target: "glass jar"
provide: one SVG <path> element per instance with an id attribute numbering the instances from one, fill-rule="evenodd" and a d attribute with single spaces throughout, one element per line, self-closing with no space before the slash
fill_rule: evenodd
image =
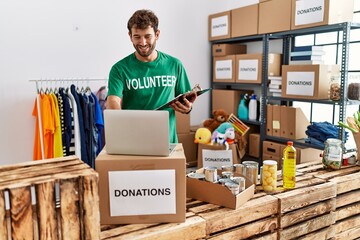
<path id="1" fill-rule="evenodd" d="M 263 160 L 262 177 L 262 186 L 265 192 L 272 192 L 276 191 L 277 187 L 277 162 L 273 160 L 265 160 L 264 162 Z"/>
<path id="2" fill-rule="evenodd" d="M 339 101 L 340 100 L 341 88 L 339 81 L 339 79 L 337 79 L 333 78 L 332 80 L 331 78 L 329 95 L 330 100 L 337 101 Z"/>
<path id="3" fill-rule="evenodd" d="M 343 145 L 342 140 L 333 138 L 330 138 L 325 141 L 325 146 L 323 154 L 323 159 L 322 161 L 325 166 L 325 167 L 333 169 L 340 169 L 341 167 L 343 152 Z"/>
<path id="4" fill-rule="evenodd" d="M 253 161 L 244 161 L 243 163 L 242 161 L 243 167 L 243 175 L 250 179 L 255 186 L 256 186 L 258 177 L 258 170 L 259 164 L 257 162 Z"/>

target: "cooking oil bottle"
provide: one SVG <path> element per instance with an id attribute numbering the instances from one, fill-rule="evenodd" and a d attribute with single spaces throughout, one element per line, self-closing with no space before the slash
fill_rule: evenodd
<path id="1" fill-rule="evenodd" d="M 293 141 L 288 141 L 286 147 L 283 152 L 283 187 L 286 189 L 291 189 L 295 187 L 296 177 L 296 150 L 293 145 Z"/>

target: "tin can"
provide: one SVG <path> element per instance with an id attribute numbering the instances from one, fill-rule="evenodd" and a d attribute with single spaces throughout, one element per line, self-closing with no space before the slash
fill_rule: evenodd
<path id="1" fill-rule="evenodd" d="M 234 169 L 233 165 L 224 165 L 221 167 L 222 171 L 231 172 L 233 172 L 233 167 Z"/>
<path id="2" fill-rule="evenodd" d="M 203 180 L 205 179 L 205 175 L 201 173 L 192 172 L 186 175 L 190 178 L 198 179 L 199 180 Z"/>
<path id="3" fill-rule="evenodd" d="M 211 182 L 217 182 L 217 169 L 218 168 L 209 166 L 204 168 L 205 180 Z"/>
<path id="4" fill-rule="evenodd" d="M 226 182 L 225 185 L 232 193 L 234 195 L 240 194 L 239 193 L 239 185 L 237 183 L 231 182 Z"/>
<path id="5" fill-rule="evenodd" d="M 245 182 L 246 181 L 244 177 L 236 176 L 234 177 L 232 177 L 231 180 L 239 185 L 239 192 L 240 192 L 244 191 L 246 187 Z"/>
<path id="6" fill-rule="evenodd" d="M 244 175 L 249 178 L 252 182 L 252 183 L 256 185 L 257 184 L 258 174 L 258 170 L 259 164 L 257 162 L 253 161 L 245 161 L 242 163 L 244 166 L 243 175 Z"/>
<path id="7" fill-rule="evenodd" d="M 227 171 L 223 171 L 221 175 L 222 178 L 228 178 L 229 179 L 233 176 L 233 172 Z"/>
<path id="8" fill-rule="evenodd" d="M 243 170 L 244 166 L 243 164 L 235 164 L 233 165 L 234 167 L 234 172 L 240 174 L 244 175 L 243 174 Z"/>

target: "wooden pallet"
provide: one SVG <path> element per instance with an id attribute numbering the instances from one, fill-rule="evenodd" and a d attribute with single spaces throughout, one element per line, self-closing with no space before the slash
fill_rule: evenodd
<path id="1" fill-rule="evenodd" d="M 99 199 L 98 192 L 98 174 L 86 164 L 74 156 L 61 158 L 28 162 L 7 166 L 0 167 L 0 239 L 99 239 L 100 233 Z"/>
<path id="2" fill-rule="evenodd" d="M 102 225 L 101 228 L 100 240 L 115 239 L 124 239 L 139 240 L 143 239 L 150 240 L 157 240 L 162 239 L 166 240 L 181 239 L 188 240 L 205 238 L 205 224 L 206 226 L 205 220 L 191 212 L 186 212 L 186 221 L 183 223 L 165 223 L 143 224 L 134 224 L 112 225 Z M 186 205 L 191 206 L 200 202 L 191 201 Z"/>
<path id="3" fill-rule="evenodd" d="M 335 184 L 337 188 L 336 205 L 336 212 L 335 234 L 334 239 L 356 239 L 360 238 L 360 170 L 360 166 L 348 166 L 336 171 L 333 171 L 317 175 L 316 177 L 319 178 L 324 179 Z"/>

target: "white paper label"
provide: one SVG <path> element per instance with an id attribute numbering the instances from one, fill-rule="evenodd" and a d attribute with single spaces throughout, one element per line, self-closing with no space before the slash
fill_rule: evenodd
<path id="1" fill-rule="evenodd" d="M 211 19 L 211 37 L 214 37 L 228 35 L 228 25 L 228 15 L 227 15 Z"/>
<path id="2" fill-rule="evenodd" d="M 232 68 L 232 60 L 217 60 L 215 66 L 215 78 L 218 79 L 232 79 L 233 74 L 232 73 L 233 69 Z"/>
<path id="3" fill-rule="evenodd" d="M 314 23 L 320 22 L 324 21 L 325 1 L 326 0 L 297 0 L 296 2 L 295 17 L 295 26 Z"/>
<path id="4" fill-rule="evenodd" d="M 249 60 L 245 60 L 241 59 L 242 60 L 239 60 L 238 79 L 239 80 L 247 80 L 254 81 L 258 80 L 258 74 L 259 68 L 258 70 L 259 65 L 259 61 L 256 59 Z"/>
<path id="5" fill-rule="evenodd" d="M 233 163 L 233 161 L 232 150 L 215 150 L 203 149 L 202 152 L 202 158 L 203 165 L 204 167 L 211 166 L 218 167 L 216 168 L 221 169 L 221 166 L 226 165 L 232 165 Z"/>
<path id="6" fill-rule="evenodd" d="M 315 72 L 288 72 L 287 75 L 287 79 L 286 94 L 289 95 L 294 95 L 313 96 L 314 94 L 315 76 Z"/>
<path id="7" fill-rule="evenodd" d="M 171 169 L 169 170 L 149 170 L 127 171 L 109 171 L 109 184 L 110 206 L 110 215 L 113 216 L 149 215 L 154 214 L 176 214 L 176 186 L 175 169 Z"/>

